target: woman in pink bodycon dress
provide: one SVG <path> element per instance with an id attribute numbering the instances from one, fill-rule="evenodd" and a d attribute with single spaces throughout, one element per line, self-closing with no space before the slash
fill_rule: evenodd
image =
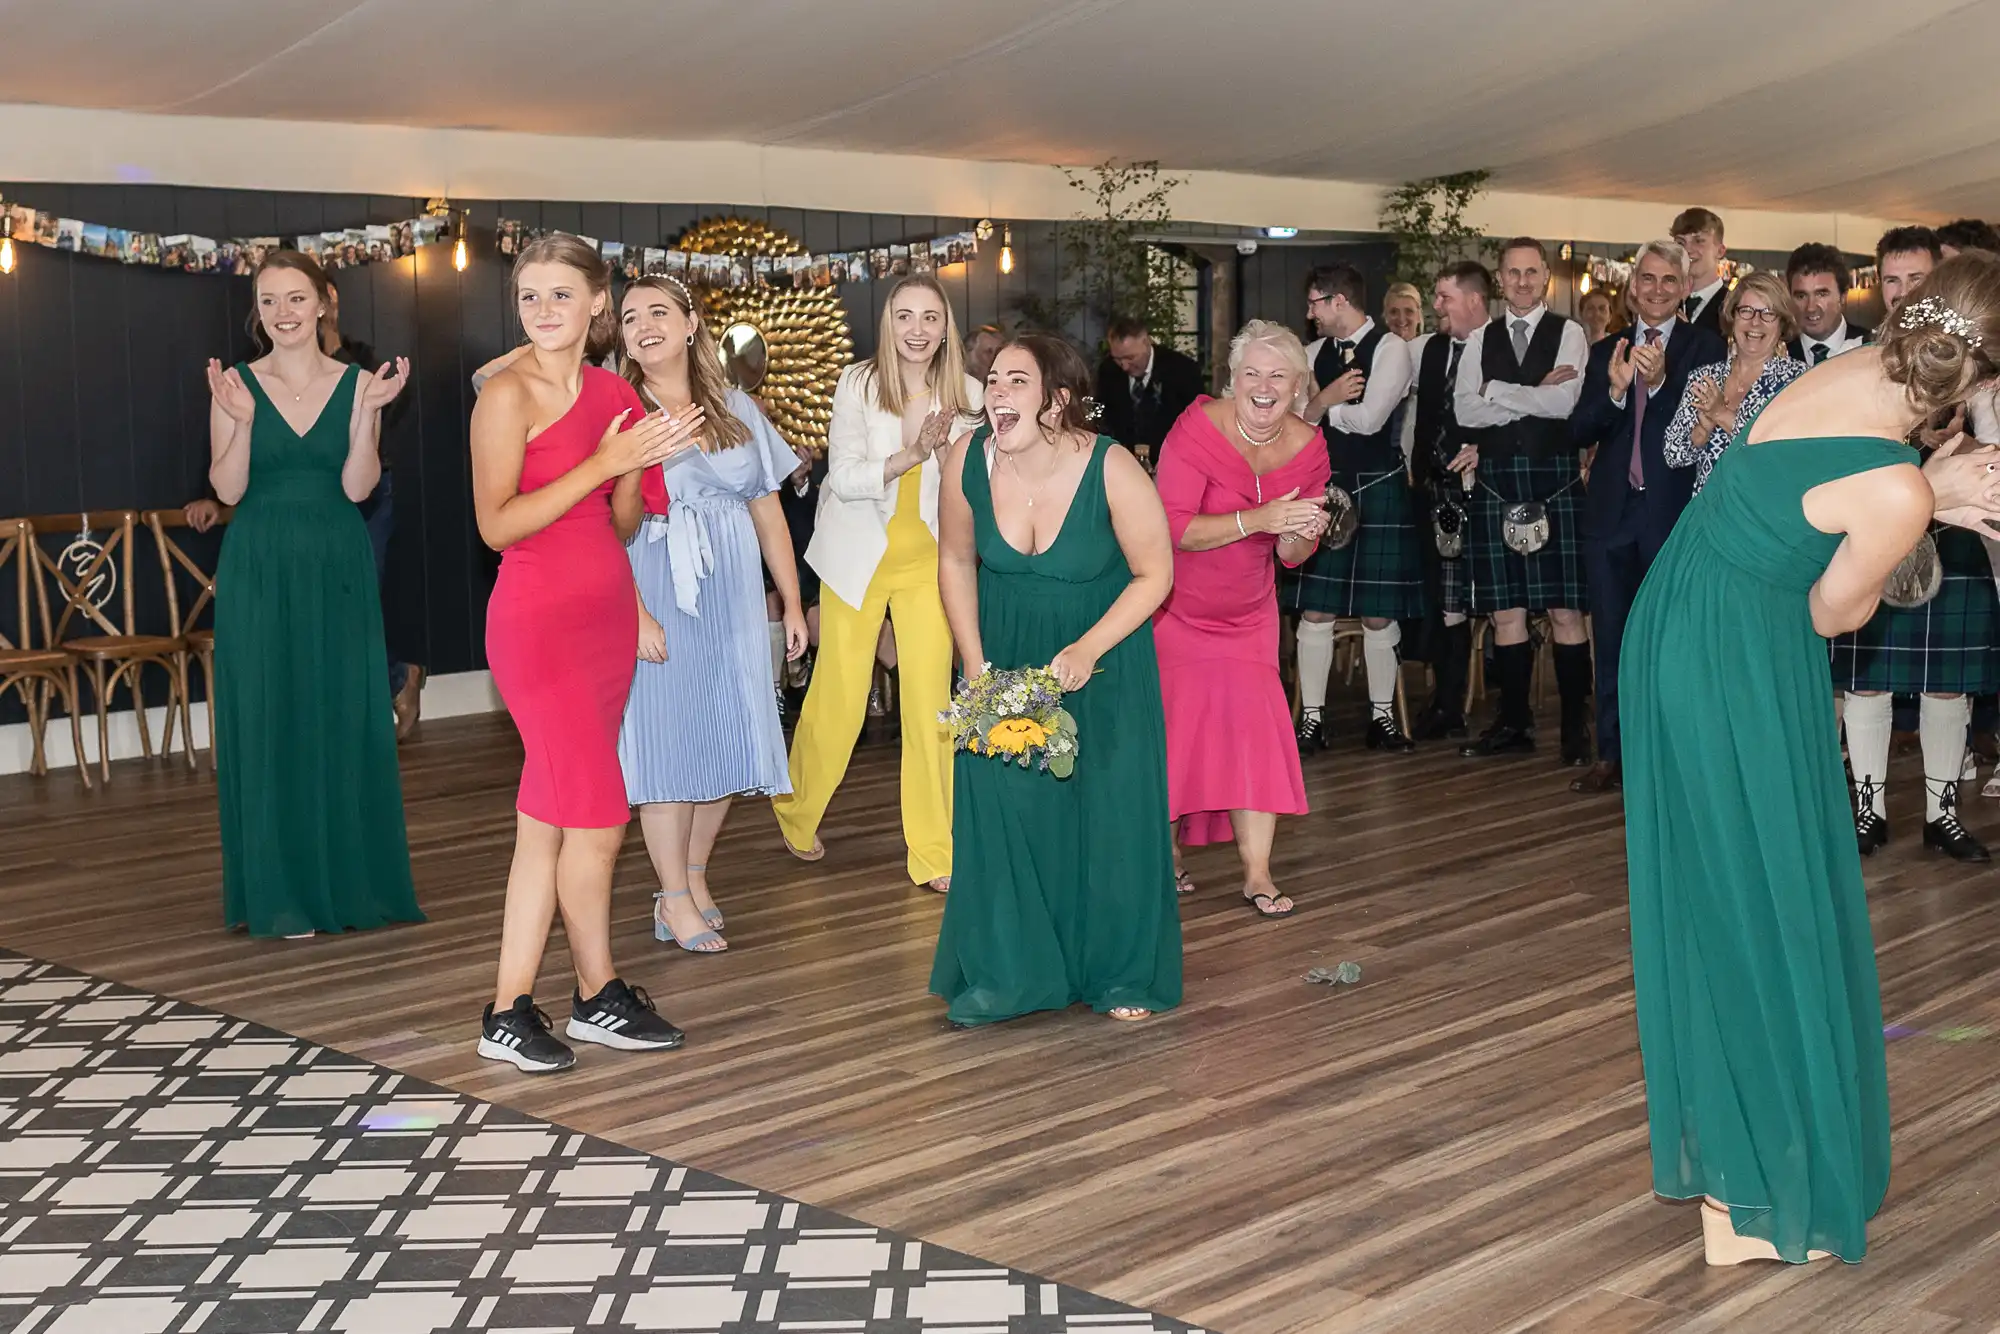
<path id="1" fill-rule="evenodd" d="M 485 1009 L 478 1053 L 536 1074 L 565 1069 L 575 1060 L 531 998 L 554 912 L 560 906 L 577 973 L 567 1036 L 629 1051 L 678 1047 L 684 1036 L 614 972 L 609 946 L 612 870 L 630 813 L 615 746 L 638 651 L 637 595 L 622 542 L 640 522 L 640 473 L 685 446 L 699 427 L 699 411 L 674 419 L 646 414 L 632 388 L 616 374 L 583 364 L 586 353 L 608 349 L 616 336 L 608 270 L 592 246 L 559 233 L 528 245 L 513 268 L 514 297 L 530 345 L 485 385 L 470 423 L 474 502 L 480 536 L 504 557 L 487 612 L 487 654 L 493 679 L 521 734 L 526 757 L 518 796 L 517 844 L 509 876 L 495 1001 Z"/>

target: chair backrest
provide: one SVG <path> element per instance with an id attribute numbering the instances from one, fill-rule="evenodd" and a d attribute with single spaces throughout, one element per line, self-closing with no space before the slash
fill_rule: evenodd
<path id="1" fill-rule="evenodd" d="M 88 625 L 108 635 L 127 636 L 138 633 L 133 581 L 133 540 L 139 516 L 133 510 L 106 511 L 30 516 L 27 521 L 37 537 L 33 550 L 40 567 L 53 578 L 63 606 L 54 628 L 55 643 L 89 633 Z M 116 598 L 123 625 L 114 622 L 104 609 Z M 54 555 L 49 551 L 52 543 L 69 539 Z"/>
<path id="2" fill-rule="evenodd" d="M 48 649 L 54 644 L 47 591 L 37 553 L 34 529 L 26 519 L 0 520 L 0 583 L 12 582 L 17 613 L 17 634 L 11 638 L 0 628 L 0 650 L 27 650 Z M 13 573 L 11 581 L 6 578 L 11 564 Z"/>
<path id="3" fill-rule="evenodd" d="M 161 558 L 172 635 L 178 637 L 197 626 L 202 615 L 212 602 L 215 594 L 215 578 L 212 570 L 205 570 L 199 560 L 188 552 L 178 535 L 194 533 L 183 509 L 156 509 L 143 512 L 143 521 L 152 533 Z M 180 609 L 178 569 L 192 581 L 197 593 L 184 614 Z M 227 524 L 234 513 L 232 508 L 223 507 L 217 525 Z"/>

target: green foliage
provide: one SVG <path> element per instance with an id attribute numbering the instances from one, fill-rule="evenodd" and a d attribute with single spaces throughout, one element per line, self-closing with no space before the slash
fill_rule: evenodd
<path id="1" fill-rule="evenodd" d="M 1490 177 L 1489 171 L 1477 170 L 1407 182 L 1387 192 L 1379 216 L 1379 225 L 1396 243 L 1395 280 L 1411 282 L 1427 293 L 1443 265 L 1465 258 L 1487 259 L 1492 243 L 1465 221 L 1465 214 Z"/>
<path id="2" fill-rule="evenodd" d="M 1170 195 L 1183 178 L 1162 177 L 1156 160 L 1120 164 L 1113 159 L 1084 172 L 1062 169 L 1069 185 L 1089 200 L 1088 205 L 1056 228 L 1065 273 L 1061 289 L 1055 293 L 1025 295 L 1016 304 L 1028 325 L 1059 332 L 1080 319 L 1091 333 L 1101 337 L 1105 326 L 1117 315 L 1130 315 L 1145 320 L 1157 341 L 1171 346 L 1178 342 L 1180 261 L 1138 238 L 1161 230 L 1172 221 Z"/>

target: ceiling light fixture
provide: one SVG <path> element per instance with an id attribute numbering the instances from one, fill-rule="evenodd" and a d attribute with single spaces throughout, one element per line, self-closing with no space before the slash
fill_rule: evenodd
<path id="1" fill-rule="evenodd" d="M 1299 229 L 1295 227 L 1272 226 L 1262 229 L 1264 237 L 1271 239 L 1292 239 L 1298 235 Z"/>
<path id="2" fill-rule="evenodd" d="M 469 212 L 461 214 L 457 237 L 453 254 L 453 265 L 456 270 L 462 272 L 466 270 L 469 264 L 469 254 L 466 234 L 469 230 Z"/>

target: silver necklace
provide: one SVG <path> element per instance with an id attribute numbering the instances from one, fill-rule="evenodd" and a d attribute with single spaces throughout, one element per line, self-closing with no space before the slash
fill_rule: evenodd
<path id="1" fill-rule="evenodd" d="M 1024 500 L 1028 509 L 1033 510 L 1037 499 L 1046 489 L 1052 480 L 1057 467 L 1052 466 L 1041 482 Z M 1008 464 L 1010 469 L 1025 488 L 1027 481 L 1014 454 L 1003 452 L 1003 457 Z"/>
<path id="2" fill-rule="evenodd" d="M 1273 434 L 1264 439 L 1258 439 L 1250 435 L 1245 428 L 1240 415 L 1232 413 L 1238 434 L 1255 449 L 1265 447 L 1277 441 L 1284 434 L 1284 426 L 1282 419 Z"/>

